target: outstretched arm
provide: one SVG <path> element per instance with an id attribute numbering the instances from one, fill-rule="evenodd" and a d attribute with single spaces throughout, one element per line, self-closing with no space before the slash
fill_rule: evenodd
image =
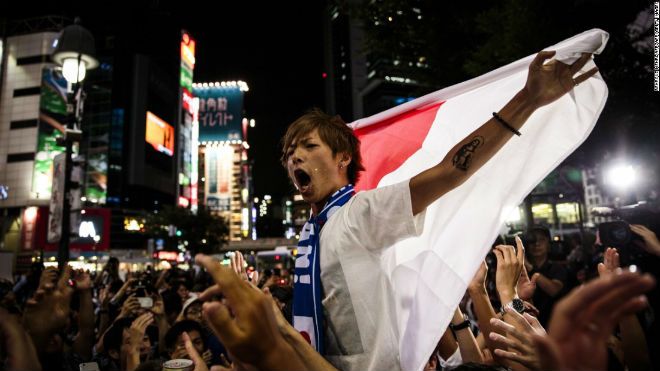
<path id="1" fill-rule="evenodd" d="M 410 186 L 413 216 L 422 211 L 430 204 L 440 197 L 463 183 L 501 149 L 514 133 L 493 117 L 453 147 L 439 164 L 413 177 L 410 182 Z M 586 80 L 598 71 L 596 67 L 580 75 L 573 77 L 591 58 L 591 54 L 585 54 L 570 66 L 554 59 L 544 65 L 545 60 L 554 56 L 555 51 L 541 51 L 531 63 L 526 84 L 497 114 L 516 130 L 520 129 L 535 110 L 556 100 L 573 89 L 575 85 Z"/>

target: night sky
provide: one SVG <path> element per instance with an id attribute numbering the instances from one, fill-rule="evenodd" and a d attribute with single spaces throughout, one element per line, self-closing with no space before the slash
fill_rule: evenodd
<path id="1" fill-rule="evenodd" d="M 15 19 L 44 15 L 62 15 L 70 18 L 81 17 L 82 25 L 94 33 L 100 29 L 107 31 L 119 27 L 134 27 L 138 33 L 141 25 L 131 25 L 149 17 L 166 20 L 188 31 L 197 43 L 194 82 L 206 82 L 244 80 L 251 89 L 244 96 L 245 117 L 256 120 L 256 127 L 248 130 L 249 155 L 253 161 L 254 195 L 261 198 L 265 194 L 271 194 L 275 200 L 290 193 L 293 189 L 279 160 L 279 141 L 287 125 L 308 109 L 314 107 L 323 107 L 323 74 L 322 1 L 263 2 L 259 1 L 210 2 L 136 1 L 103 2 L 109 8 L 101 8 L 101 2 L 68 1 L 63 4 L 43 3 L 39 6 L 15 4 L 7 17 Z M 193 4 L 194 8 L 184 9 L 186 3 Z"/>

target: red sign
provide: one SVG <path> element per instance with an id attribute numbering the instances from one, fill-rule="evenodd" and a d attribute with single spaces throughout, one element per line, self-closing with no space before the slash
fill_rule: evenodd
<path id="1" fill-rule="evenodd" d="M 178 205 L 184 208 L 186 208 L 188 207 L 190 203 L 187 197 L 179 196 L 178 199 Z"/>
<path id="2" fill-rule="evenodd" d="M 184 86 L 183 91 L 182 107 L 190 113 L 194 115 L 192 106 L 193 104 L 192 102 L 194 98 L 192 94 Z"/>
<path id="3" fill-rule="evenodd" d="M 158 258 L 162 260 L 175 261 L 178 259 L 178 253 L 173 251 L 159 251 L 158 254 Z"/>
<path id="4" fill-rule="evenodd" d="M 23 224 L 21 230 L 21 249 L 25 251 L 29 251 L 34 250 L 35 244 L 35 237 L 37 229 L 37 222 L 39 218 L 38 208 L 33 206 L 31 207 L 26 207 L 23 213 Z"/>
<path id="5" fill-rule="evenodd" d="M 182 59 L 188 63 L 190 67 L 194 67 L 195 63 L 195 41 L 186 33 L 182 34 L 181 51 L 181 55 Z"/>

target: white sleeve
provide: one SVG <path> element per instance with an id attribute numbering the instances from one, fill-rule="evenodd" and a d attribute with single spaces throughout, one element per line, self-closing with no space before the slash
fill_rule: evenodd
<path id="1" fill-rule="evenodd" d="M 457 347 L 455 352 L 446 360 L 444 360 L 439 354 L 437 357 L 442 369 L 444 369 L 448 367 L 455 367 L 461 365 L 463 362 L 459 347 Z"/>
<path id="2" fill-rule="evenodd" d="M 346 228 L 372 250 L 383 249 L 388 247 L 402 239 L 420 235 L 423 230 L 425 211 L 413 216 L 409 184 L 409 179 L 401 182 L 387 186 L 357 193 L 347 205 L 348 209 L 344 220 Z"/>

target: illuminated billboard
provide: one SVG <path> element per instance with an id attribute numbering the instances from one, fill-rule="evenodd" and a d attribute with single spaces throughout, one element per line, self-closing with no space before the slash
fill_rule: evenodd
<path id="1" fill-rule="evenodd" d="M 231 82 L 220 86 L 207 86 L 210 84 L 193 84 L 193 95 L 199 99 L 199 110 L 198 114 L 199 126 L 199 142 L 214 142 L 243 141 L 242 128 L 243 88 L 236 82 Z"/>
<path id="2" fill-rule="evenodd" d="M 174 128 L 166 122 L 147 110 L 145 141 L 152 145 L 154 149 L 169 156 L 173 156 L 174 146 Z"/>
<path id="3" fill-rule="evenodd" d="M 231 146 L 214 146 L 210 147 L 206 147 L 205 158 L 205 203 L 209 211 L 220 212 L 231 210 L 232 179 L 234 150 Z"/>
<path id="4" fill-rule="evenodd" d="M 41 199 L 49 199 L 51 195 L 53 178 L 53 160 L 57 154 L 64 152 L 64 147 L 56 145 L 56 138 L 62 135 L 67 112 L 67 82 L 59 71 L 51 68 L 43 68 L 42 74 L 37 150 L 35 156 L 32 186 L 32 198 Z"/>

